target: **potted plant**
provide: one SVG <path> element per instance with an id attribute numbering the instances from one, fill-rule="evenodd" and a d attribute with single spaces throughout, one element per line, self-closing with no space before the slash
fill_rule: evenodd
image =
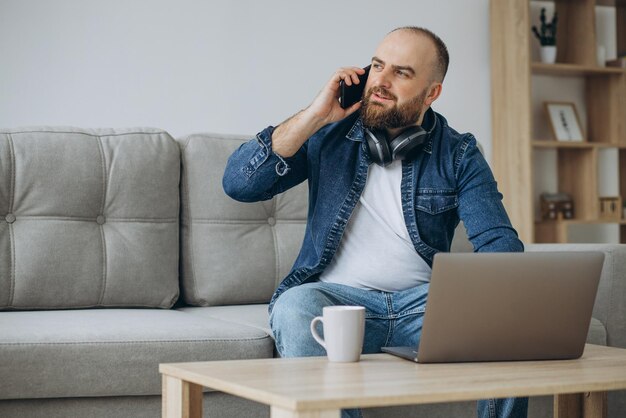
<path id="1" fill-rule="evenodd" d="M 556 44 L 557 24 L 558 20 L 556 10 L 550 22 L 548 24 L 546 17 L 546 9 L 542 7 L 540 17 L 541 24 L 539 29 L 533 25 L 532 30 L 534 34 L 539 41 L 541 46 L 541 61 L 545 63 L 554 63 L 556 60 Z"/>

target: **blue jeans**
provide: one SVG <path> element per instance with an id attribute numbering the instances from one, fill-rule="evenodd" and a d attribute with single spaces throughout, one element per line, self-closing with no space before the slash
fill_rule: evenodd
<path id="1" fill-rule="evenodd" d="M 313 338 L 310 332 L 310 322 L 316 316 L 321 316 L 323 306 L 340 305 L 358 305 L 366 307 L 366 320 L 363 353 L 379 353 L 382 346 L 417 346 L 420 338 L 429 285 L 426 284 L 400 292 L 391 293 L 360 289 L 338 284 L 315 282 L 300 285 L 287 290 L 277 299 L 270 316 L 270 322 L 280 357 L 325 356 L 325 351 Z M 523 418 L 527 416 L 528 399 L 524 398 L 483 400 L 478 402 L 478 418 Z M 360 409 L 342 410 L 342 418 L 362 418 Z"/>

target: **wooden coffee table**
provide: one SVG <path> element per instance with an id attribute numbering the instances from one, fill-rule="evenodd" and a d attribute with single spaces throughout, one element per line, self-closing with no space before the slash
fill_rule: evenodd
<path id="1" fill-rule="evenodd" d="M 324 357 L 222 361 L 162 364 L 159 369 L 163 376 L 163 417 L 202 417 L 202 386 L 269 405 L 272 418 L 339 418 L 342 408 L 367 407 L 462 401 L 479 399 L 545 395 L 554 395 L 554 415 L 559 418 L 606 417 L 606 391 L 626 389 L 626 349 L 587 345 L 583 357 L 575 360 L 444 364 L 417 364 L 386 354 L 363 355 L 359 363 L 331 363 Z"/>

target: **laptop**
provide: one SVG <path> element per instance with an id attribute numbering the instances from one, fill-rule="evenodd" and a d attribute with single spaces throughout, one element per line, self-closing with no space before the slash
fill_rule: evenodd
<path id="1" fill-rule="evenodd" d="M 582 357 L 605 254 L 598 252 L 528 252 L 524 253 L 439 253 L 435 256 L 419 347 L 383 347 L 382 351 L 421 363 L 473 362 L 500 361 L 572 359 Z"/>

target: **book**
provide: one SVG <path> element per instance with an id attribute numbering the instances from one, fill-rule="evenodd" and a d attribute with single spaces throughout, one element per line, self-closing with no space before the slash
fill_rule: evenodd
<path id="1" fill-rule="evenodd" d="M 626 56 L 611 60 L 606 61 L 606 65 L 609 67 L 613 67 L 622 68 L 626 69 Z"/>

